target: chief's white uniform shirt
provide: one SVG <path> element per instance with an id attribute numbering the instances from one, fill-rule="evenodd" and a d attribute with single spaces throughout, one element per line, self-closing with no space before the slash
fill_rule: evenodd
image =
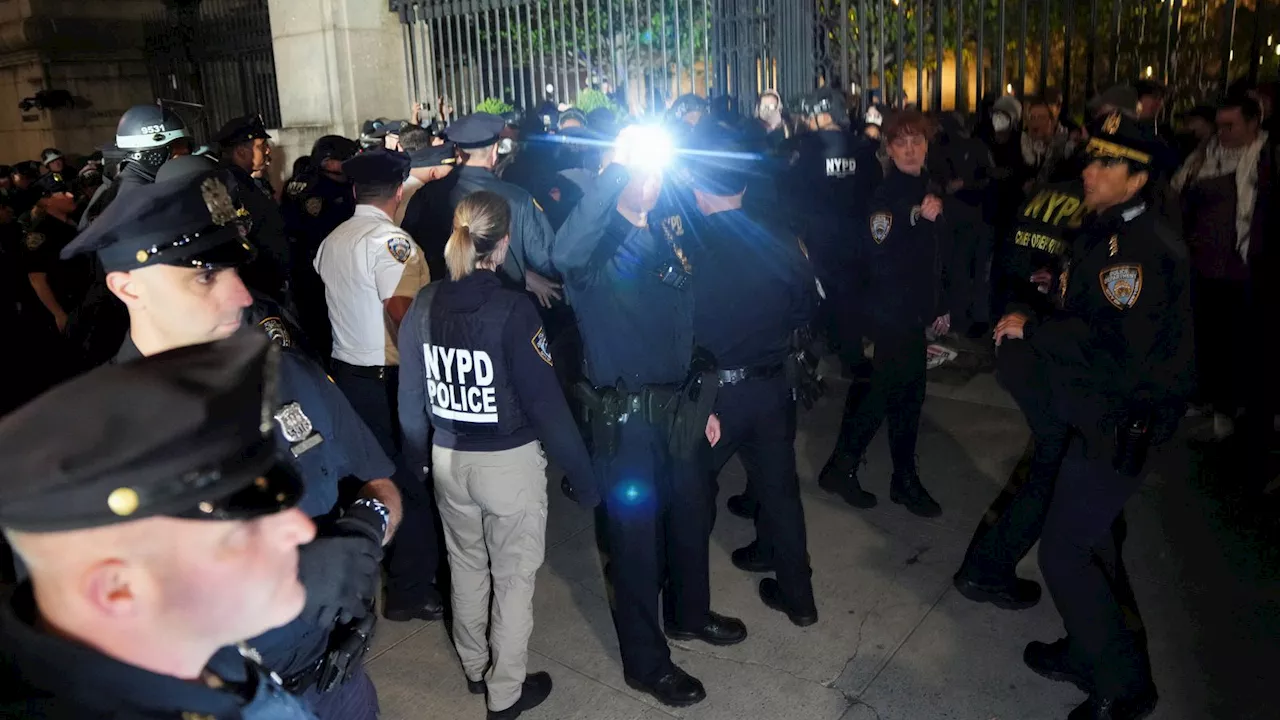
<path id="1" fill-rule="evenodd" d="M 362 203 L 356 207 L 353 217 L 338 226 L 320 245 L 313 265 L 325 284 L 326 301 L 333 334 L 332 357 L 352 365 L 370 367 L 398 365 L 399 359 L 396 340 L 383 304 L 392 297 L 415 298 L 420 289 L 430 282 L 429 272 L 421 251 L 410 236 L 398 227 L 384 211 Z"/>

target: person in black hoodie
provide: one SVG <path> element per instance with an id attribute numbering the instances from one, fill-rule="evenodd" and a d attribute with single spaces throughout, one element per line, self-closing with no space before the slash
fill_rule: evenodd
<path id="1" fill-rule="evenodd" d="M 950 330 L 951 300 L 943 295 L 952 244 L 950 228 L 943 222 L 940 190 L 932 187 L 924 166 L 934 126 L 919 111 L 909 110 L 896 114 L 884 126 L 885 143 L 892 165 L 868 203 L 866 221 L 855 226 L 855 239 L 866 262 L 860 297 L 865 310 L 867 333 L 875 344 L 870 384 L 865 393 L 850 393 L 835 450 L 820 474 L 819 486 L 861 509 L 875 506 L 876 496 L 862 489 L 856 473 L 866 450 L 883 420 L 888 419 L 890 448 L 894 466 L 890 498 L 919 516 L 936 517 L 942 509 L 924 488 L 918 475 L 915 453 L 926 386 L 926 325 L 943 334 Z"/>

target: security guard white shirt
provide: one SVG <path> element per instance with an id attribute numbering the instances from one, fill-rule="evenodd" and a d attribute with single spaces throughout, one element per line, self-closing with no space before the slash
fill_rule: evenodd
<path id="1" fill-rule="evenodd" d="M 353 217 L 338 226 L 319 246 L 313 266 L 325 284 L 326 299 L 333 337 L 332 355 L 334 359 L 353 365 L 369 367 L 399 365 L 397 342 L 383 303 L 393 297 L 415 298 L 421 288 L 430 281 L 429 272 L 421 251 L 408 234 L 399 228 L 385 212 L 371 205 L 361 204 L 355 210 Z"/>

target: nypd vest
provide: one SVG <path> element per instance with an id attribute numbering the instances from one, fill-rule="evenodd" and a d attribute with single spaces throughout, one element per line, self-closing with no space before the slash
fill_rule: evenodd
<path id="1" fill-rule="evenodd" d="M 433 427 L 460 436 L 503 436 L 511 434 L 527 424 L 505 364 L 503 329 L 518 296 L 511 292 L 496 292 L 488 303 L 475 312 L 454 314 L 438 302 L 429 302 L 423 317 L 428 319 L 422 329 L 425 382 Z M 434 300 L 436 293 L 432 292 L 428 300 Z"/>

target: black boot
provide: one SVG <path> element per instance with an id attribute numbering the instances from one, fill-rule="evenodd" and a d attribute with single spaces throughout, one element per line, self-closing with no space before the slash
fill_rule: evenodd
<path id="1" fill-rule="evenodd" d="M 1149 686 L 1137 695 L 1125 697 L 1106 698 L 1096 695 L 1092 695 L 1068 715 L 1068 720 L 1141 720 L 1149 716 L 1154 710 L 1158 701 L 1158 696 L 1154 686 Z"/>
<path id="2" fill-rule="evenodd" d="M 904 473 L 895 472 L 891 482 L 891 500 L 895 503 L 901 504 L 914 514 L 923 517 L 936 517 L 942 514 L 942 508 L 930 495 L 922 484 L 916 472 Z"/>
<path id="3" fill-rule="evenodd" d="M 1070 639 L 1064 637 L 1052 643 L 1032 641 L 1025 647 L 1023 658 L 1027 667 L 1043 677 L 1055 681 L 1072 683 L 1082 691 L 1091 694 L 1093 688 L 1092 681 L 1087 670 L 1078 666 L 1073 660 L 1070 654 Z"/>
<path id="4" fill-rule="evenodd" d="M 857 476 L 860 459 L 837 449 L 826 464 L 819 475 L 819 486 L 826 491 L 840 495 L 845 502 L 857 508 L 868 509 L 875 507 L 877 500 L 874 494 L 864 491 L 860 486 Z"/>

